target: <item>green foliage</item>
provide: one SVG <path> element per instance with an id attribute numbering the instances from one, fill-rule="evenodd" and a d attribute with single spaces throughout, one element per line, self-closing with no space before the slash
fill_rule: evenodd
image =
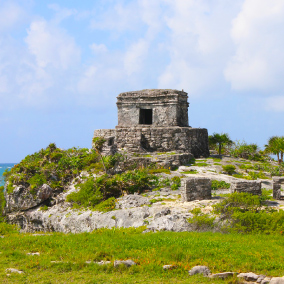
<path id="1" fill-rule="evenodd" d="M 161 168 L 155 168 L 153 169 L 149 169 L 148 173 L 149 172 L 151 174 L 156 174 L 160 173 L 171 174 L 171 171 L 169 169 Z"/>
<path id="2" fill-rule="evenodd" d="M 194 209 L 190 211 L 193 215 L 193 217 L 188 219 L 188 222 L 193 225 L 193 229 L 197 231 L 209 231 L 213 229 L 214 227 L 214 223 L 215 217 L 210 216 L 207 214 L 202 213 L 201 209 L 199 208 L 194 208 Z"/>
<path id="3" fill-rule="evenodd" d="M 213 135 L 209 135 L 209 148 L 215 150 L 217 147 L 218 151 L 218 154 L 221 155 L 223 150 L 225 146 L 230 146 L 233 142 L 230 138 L 228 134 L 226 133 L 217 134 L 219 133 L 213 133 Z"/>
<path id="4" fill-rule="evenodd" d="M 181 185 L 181 178 L 177 176 L 175 176 L 171 179 L 172 183 L 171 188 L 173 190 L 178 190 Z"/>
<path id="5" fill-rule="evenodd" d="M 212 180 L 212 190 L 223 189 L 229 189 L 230 187 L 230 183 L 226 183 L 225 181 Z"/>
<path id="6" fill-rule="evenodd" d="M 245 233 L 282 234 L 284 234 L 284 211 L 282 210 L 277 211 L 266 206 L 264 201 L 272 197 L 268 196 L 270 192 L 266 192 L 264 191 L 262 196 L 253 195 L 248 193 L 234 193 L 230 195 L 226 198 L 220 203 L 214 206 L 214 213 L 220 215 L 222 219 L 227 221 L 227 225 L 223 227 L 223 230 L 230 232 Z"/>
<path id="7" fill-rule="evenodd" d="M 262 199 L 260 196 L 254 195 L 247 193 L 240 193 L 236 192 L 231 194 L 221 202 L 215 205 L 214 208 L 214 213 L 222 215 L 222 217 L 227 219 L 231 217 L 233 213 L 238 212 L 247 212 L 245 211 L 257 212 L 259 211 L 262 205 Z"/>
<path id="8" fill-rule="evenodd" d="M 99 186 L 97 186 L 93 177 L 89 177 L 85 182 L 78 185 L 79 189 L 79 191 L 77 192 L 73 192 L 67 196 L 67 201 L 69 202 L 73 202 L 80 206 L 87 207 L 93 207 L 98 204 L 103 200 L 103 195 L 101 191 Z M 100 182 L 101 181 L 96 182 L 99 184 Z"/>
<path id="9" fill-rule="evenodd" d="M 192 170 L 192 169 L 188 171 L 184 171 L 181 173 L 186 174 L 196 174 L 199 172 L 196 170 Z"/>
<path id="10" fill-rule="evenodd" d="M 278 155 L 277 156 L 278 164 L 280 164 L 283 162 L 284 148 L 284 136 L 278 137 L 280 136 L 273 136 L 268 140 L 268 144 L 266 145 L 265 146 L 265 153 Z"/>
<path id="11" fill-rule="evenodd" d="M 114 175 L 113 176 L 105 174 L 96 178 L 90 177 L 84 182 L 76 186 L 80 189 L 78 191 L 72 193 L 67 196 L 67 201 L 72 202 L 78 206 L 99 208 L 95 206 L 104 201 L 107 202 L 100 208 L 111 206 L 113 199 L 109 198 L 116 198 L 125 193 L 129 194 L 140 193 L 153 187 L 158 185 L 159 181 L 158 177 L 154 175 L 149 173 L 147 169 L 138 169 L 140 170 L 127 171 L 123 173 Z M 108 199 L 108 202 L 105 201 Z"/>
<path id="12" fill-rule="evenodd" d="M 3 212 L 6 202 L 4 195 L 4 186 L 0 186 L 0 220 L 1 222 Z"/>
<path id="13" fill-rule="evenodd" d="M 251 144 L 249 144 L 244 141 L 240 142 L 241 141 L 236 141 L 232 146 L 230 150 L 230 155 L 234 156 L 235 157 L 241 158 L 258 161 L 265 161 L 267 158 L 261 150 L 260 152 L 258 145 L 253 143 Z"/>
<path id="14" fill-rule="evenodd" d="M 15 225 L 8 224 L 4 222 L 0 222 L 0 235 L 9 235 L 14 233 L 18 233 L 19 232 L 19 228 Z"/>
<path id="15" fill-rule="evenodd" d="M 110 198 L 102 202 L 95 206 L 95 210 L 103 212 L 107 212 L 112 211 L 115 209 L 115 198 L 113 197 Z"/>
<path id="16" fill-rule="evenodd" d="M 222 167 L 224 171 L 230 175 L 231 175 L 235 172 L 236 168 L 234 165 L 223 165 Z"/>
<path id="17" fill-rule="evenodd" d="M 200 167 L 204 167 L 208 166 L 208 164 L 204 162 L 200 162 L 202 163 L 197 163 L 194 165 Z"/>
<path id="18" fill-rule="evenodd" d="M 77 176 L 82 171 L 92 171 L 102 167 L 98 154 L 94 151 L 84 148 L 73 148 L 66 150 L 58 149 L 54 143 L 51 143 L 46 149 L 42 149 L 34 154 L 26 156 L 20 163 L 16 165 L 9 171 L 4 171 L 5 179 L 8 183 L 6 189 L 8 193 L 12 193 L 14 189 L 13 185 L 18 185 L 29 186 L 31 191 L 35 194 L 38 188 L 43 184 L 47 184 L 54 189 L 63 190 L 63 186 Z"/>
<path id="19" fill-rule="evenodd" d="M 43 206 L 39 208 L 41 209 L 39 210 L 43 211 L 47 211 L 48 210 L 48 206 L 46 205 Z"/>

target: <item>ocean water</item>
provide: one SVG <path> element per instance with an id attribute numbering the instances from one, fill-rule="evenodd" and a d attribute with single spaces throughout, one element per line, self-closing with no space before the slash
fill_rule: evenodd
<path id="1" fill-rule="evenodd" d="M 0 162 L 0 186 L 3 186 L 4 184 L 4 179 L 2 175 L 3 173 L 7 168 L 10 169 L 15 165 L 17 164 L 13 163 L 3 163 L 1 164 Z"/>

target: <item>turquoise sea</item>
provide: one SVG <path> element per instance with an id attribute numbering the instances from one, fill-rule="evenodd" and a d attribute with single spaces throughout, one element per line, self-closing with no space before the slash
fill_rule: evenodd
<path id="1" fill-rule="evenodd" d="M 10 169 L 15 165 L 17 164 L 13 163 L 3 163 L 1 164 L 0 162 L 0 186 L 3 186 L 4 184 L 4 179 L 2 175 L 3 173 L 7 168 Z"/>

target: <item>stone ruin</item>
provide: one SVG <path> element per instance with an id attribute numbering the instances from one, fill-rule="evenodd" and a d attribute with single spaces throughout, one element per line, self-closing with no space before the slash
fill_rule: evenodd
<path id="1" fill-rule="evenodd" d="M 188 158 L 209 157 L 208 138 L 208 134 L 207 129 L 197 128 L 193 128 L 188 125 L 188 95 L 185 91 L 156 89 L 154 90 L 146 90 L 122 93 L 117 97 L 118 119 L 118 125 L 113 129 L 105 129 L 95 130 L 94 137 L 103 137 L 106 141 L 103 148 L 103 153 L 106 155 L 125 150 L 130 153 L 141 153 L 174 152 L 174 154 L 188 154 Z"/>
<path id="2" fill-rule="evenodd" d="M 284 186 L 284 177 L 273 177 L 273 198 L 277 200 L 281 200 L 282 197 L 281 192 L 281 185 Z"/>

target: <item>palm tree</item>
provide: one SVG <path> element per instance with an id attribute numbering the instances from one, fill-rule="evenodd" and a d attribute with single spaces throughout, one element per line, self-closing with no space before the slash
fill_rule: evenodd
<path id="1" fill-rule="evenodd" d="M 283 162 L 284 148 L 284 136 L 278 137 L 280 136 L 274 136 L 270 138 L 269 137 L 268 143 L 269 144 L 265 145 L 265 152 L 271 154 L 273 154 L 277 156 L 278 164 L 280 164 Z"/>
<path id="2" fill-rule="evenodd" d="M 226 145 L 228 146 L 232 144 L 233 142 L 230 138 L 228 134 L 226 133 L 217 134 L 219 133 L 213 133 L 213 135 L 209 135 L 209 145 L 212 146 L 217 146 L 218 148 L 218 154 L 221 155 L 222 148 Z"/>
<path id="3" fill-rule="evenodd" d="M 102 161 L 105 172 L 107 175 L 107 172 L 103 158 L 102 154 L 102 150 L 105 142 L 107 141 L 101 137 L 94 137 L 92 141 L 93 142 L 92 145 L 96 152 L 99 154 Z"/>

